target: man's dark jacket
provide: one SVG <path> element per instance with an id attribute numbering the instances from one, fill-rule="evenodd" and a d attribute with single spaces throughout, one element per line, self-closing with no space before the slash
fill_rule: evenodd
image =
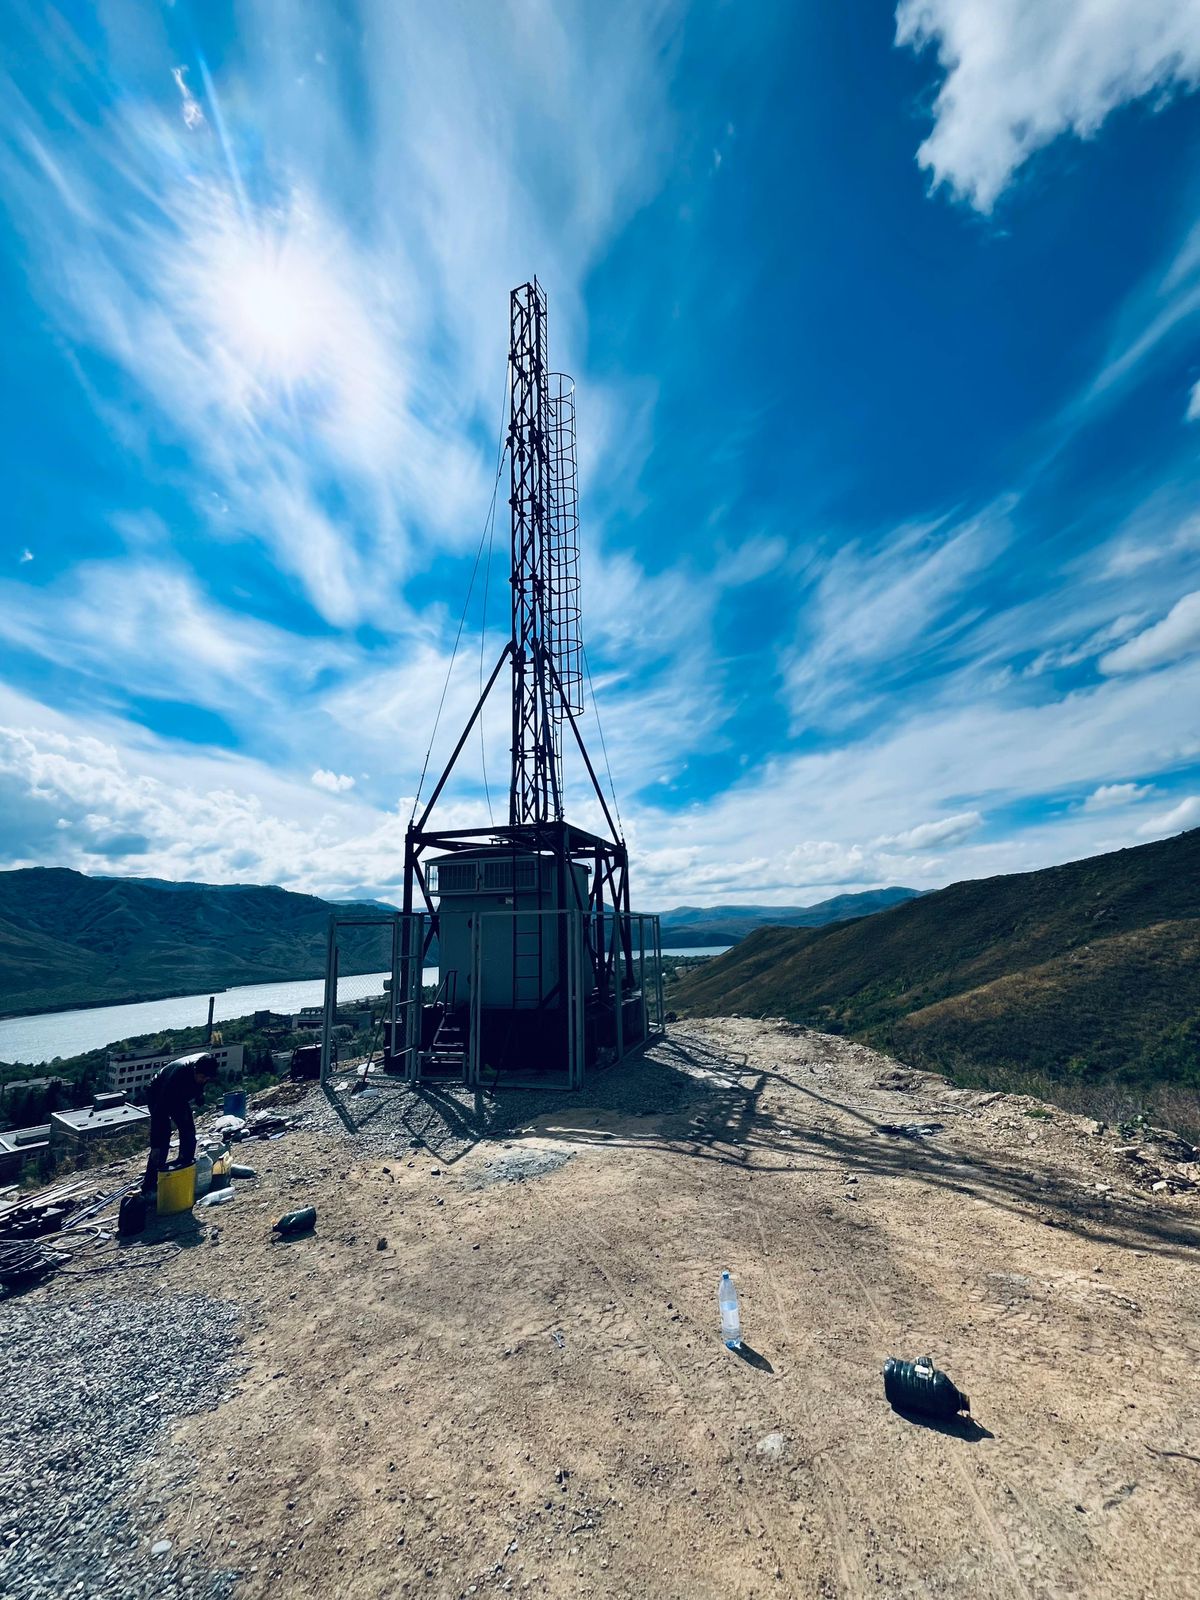
<path id="1" fill-rule="evenodd" d="M 159 1107 L 176 1121 L 181 1113 L 191 1119 L 190 1105 L 203 1103 L 204 1088 L 197 1079 L 195 1059 L 181 1058 L 168 1064 L 152 1079 L 147 1091 L 147 1104 L 151 1111 Z"/>
<path id="2" fill-rule="evenodd" d="M 197 1057 L 177 1059 L 164 1067 L 151 1082 L 147 1091 L 147 1105 L 151 1115 L 150 1139 L 151 1147 L 151 1164 L 165 1165 L 172 1121 L 179 1130 L 179 1165 L 186 1166 L 194 1159 L 196 1148 L 195 1125 L 191 1105 L 203 1101 L 204 1088 L 199 1082 L 195 1070 Z"/>

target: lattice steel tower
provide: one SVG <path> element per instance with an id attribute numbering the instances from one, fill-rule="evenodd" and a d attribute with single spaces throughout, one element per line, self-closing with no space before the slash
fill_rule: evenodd
<path id="1" fill-rule="evenodd" d="M 562 820 L 563 814 L 561 775 L 561 733 L 564 716 L 582 714 L 577 480 L 574 391 L 569 377 L 548 371 L 545 295 L 536 279 L 512 291 L 510 298 L 510 419 L 508 442 L 510 469 L 513 699 L 512 704 L 512 760 L 509 805 L 509 825 Z"/>
<path id="2" fill-rule="evenodd" d="M 463 1076 L 466 1081 L 581 1081 L 585 1068 L 624 1052 L 662 1022 L 658 921 L 630 908 L 628 853 L 577 726 L 583 707 L 575 400 L 572 380 L 548 369 L 546 298 L 536 278 L 510 294 L 509 425 L 511 540 L 511 633 L 421 815 L 414 817 L 406 836 L 402 938 L 394 987 L 410 1020 L 394 1022 L 390 1055 L 411 1076 Z M 511 766 L 507 823 L 441 829 L 432 820 L 441 795 L 507 662 L 511 672 Z M 566 729 L 585 768 L 605 832 L 578 827 L 564 815 L 562 746 Z M 437 941 L 439 980 L 433 1002 L 421 1001 L 422 967 Z"/>

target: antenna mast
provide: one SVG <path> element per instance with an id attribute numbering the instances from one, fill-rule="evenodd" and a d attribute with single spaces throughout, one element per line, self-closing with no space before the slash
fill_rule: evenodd
<path id="1" fill-rule="evenodd" d="M 574 390 L 569 377 L 548 371 L 546 299 L 536 278 L 510 294 L 510 422 L 508 440 L 510 467 L 512 624 L 512 757 L 509 808 L 509 826 L 563 821 L 561 735 L 563 720 L 583 713 L 580 638 L 578 515 Z"/>
<path id="2" fill-rule="evenodd" d="M 546 297 L 535 278 L 510 292 L 509 422 L 512 630 L 424 808 L 406 833 L 403 900 L 395 948 L 390 1056 L 411 1077 L 459 1075 L 470 1084 L 520 1071 L 523 1082 L 562 1073 L 577 1087 L 587 1066 L 625 1055 L 662 1013 L 657 920 L 631 911 L 627 852 L 578 727 L 583 708 L 578 497 L 574 387 L 568 376 L 548 371 Z M 442 829 L 430 820 L 505 665 L 512 674 L 510 811 L 506 823 Z M 604 833 L 578 827 L 564 817 L 563 732 L 586 772 Z M 424 966 L 437 942 L 440 981 L 432 1004 L 423 998 Z"/>

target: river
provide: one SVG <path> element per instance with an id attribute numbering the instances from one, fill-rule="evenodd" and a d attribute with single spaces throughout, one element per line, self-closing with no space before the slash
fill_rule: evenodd
<path id="1" fill-rule="evenodd" d="M 61 1011 L 0 1020 L 0 1062 L 42 1065 L 58 1057 L 67 1058 L 132 1037 L 205 1024 L 209 992 L 168 999 Z M 288 1014 L 322 1002 L 324 979 L 316 979 L 237 987 L 216 993 L 214 1016 L 217 1023 L 242 1017 L 262 1009 Z M 339 1000 L 346 1004 L 366 995 L 382 993 L 385 973 L 346 977 L 339 982 Z M 722 953 L 728 946 L 664 950 L 664 956 L 710 956 Z M 426 968 L 424 982 L 437 982 L 437 968 Z"/>

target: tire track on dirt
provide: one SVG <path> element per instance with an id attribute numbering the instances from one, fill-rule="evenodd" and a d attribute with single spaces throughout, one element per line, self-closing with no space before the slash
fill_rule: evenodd
<path id="1" fill-rule="evenodd" d="M 836 1484 L 843 1508 L 851 1502 L 849 1488 L 830 1455 L 822 1448 L 809 1457 L 815 1470 L 812 1475 L 814 1489 L 820 1497 L 843 1592 L 850 1598 L 863 1594 L 862 1586 L 855 1583 L 852 1571 L 847 1562 L 844 1535 L 847 1524 L 846 1514 L 838 1515 L 837 1504 L 828 1485 L 821 1481 L 820 1471 L 824 1471 Z M 782 1330 L 792 1353 L 794 1346 L 794 1331 L 792 1322 L 772 1260 L 760 1207 L 751 1190 L 752 1173 L 747 1172 L 746 1192 L 760 1242 L 761 1257 L 776 1305 Z M 808 1432 L 811 1437 L 811 1418 L 801 1427 L 792 1412 L 787 1417 L 798 1437 Z M 868 1516 L 867 1521 L 873 1533 L 877 1531 Z"/>
<path id="2" fill-rule="evenodd" d="M 1032 1600 L 1009 1539 L 991 1513 L 957 1456 L 950 1455 L 954 1469 L 974 1510 L 977 1522 L 989 1541 L 1021 1600 Z M 820 1222 L 817 1208 L 813 1206 L 806 1210 L 806 1221 L 820 1241 L 830 1259 L 837 1261 L 845 1277 L 857 1290 L 868 1311 L 869 1318 L 881 1341 L 886 1340 L 886 1329 L 879 1307 L 866 1281 L 853 1263 L 848 1252 L 837 1253 L 828 1233 Z M 1002 1477 L 987 1469 L 990 1477 L 1020 1505 L 1020 1499 Z M 749 1204 L 754 1212 L 764 1244 L 764 1256 L 771 1274 L 757 1201 L 750 1197 Z M 783 1080 L 794 1086 L 782 1067 L 776 1069 Z"/>
<path id="3" fill-rule="evenodd" d="M 698 1431 L 706 1397 L 717 1406 L 728 1398 L 712 1384 L 707 1397 L 701 1394 L 688 1382 L 679 1366 L 669 1357 L 653 1334 L 647 1314 L 641 1325 L 641 1331 L 650 1350 L 668 1374 L 686 1402 L 694 1420 L 694 1431 Z M 588 1260 L 604 1280 L 618 1305 L 634 1305 L 637 1298 L 635 1293 L 618 1285 L 596 1252 L 571 1221 L 557 1202 L 550 1199 L 543 1189 L 539 1195 L 540 1202 L 556 1217 L 561 1228 L 573 1241 L 580 1254 Z M 780 1540 L 789 1538 L 789 1531 L 779 1526 L 774 1515 L 766 1512 L 758 1494 L 746 1479 L 743 1485 L 768 1542 L 777 1568 L 789 1584 L 788 1592 L 794 1595 L 801 1593 L 798 1574 L 780 1546 Z M 593 1227 L 589 1231 L 611 1260 L 619 1262 L 631 1279 L 636 1282 L 637 1274 L 631 1262 Z M 626 1317 L 634 1327 L 638 1326 L 629 1312 Z M 706 1369 L 694 1369 L 698 1379 Z M 691 1319 L 685 1319 L 694 1330 L 699 1333 Z"/>
<path id="4" fill-rule="evenodd" d="M 992 1546 L 999 1560 L 1011 1579 L 1015 1590 L 1022 1600 L 1032 1600 L 1031 1594 L 1023 1578 L 1017 1559 L 1007 1535 L 992 1515 L 958 1456 L 951 1454 L 951 1462 L 976 1515 L 976 1519 Z M 857 1272 L 851 1271 L 846 1275 L 857 1283 L 870 1310 L 871 1319 L 881 1340 L 885 1338 L 885 1328 L 874 1301 Z M 990 1468 L 981 1468 L 1020 1505 L 1020 1500 L 1007 1482 Z M 829 1248 L 828 1237 L 815 1221 L 814 1228 Z"/>

